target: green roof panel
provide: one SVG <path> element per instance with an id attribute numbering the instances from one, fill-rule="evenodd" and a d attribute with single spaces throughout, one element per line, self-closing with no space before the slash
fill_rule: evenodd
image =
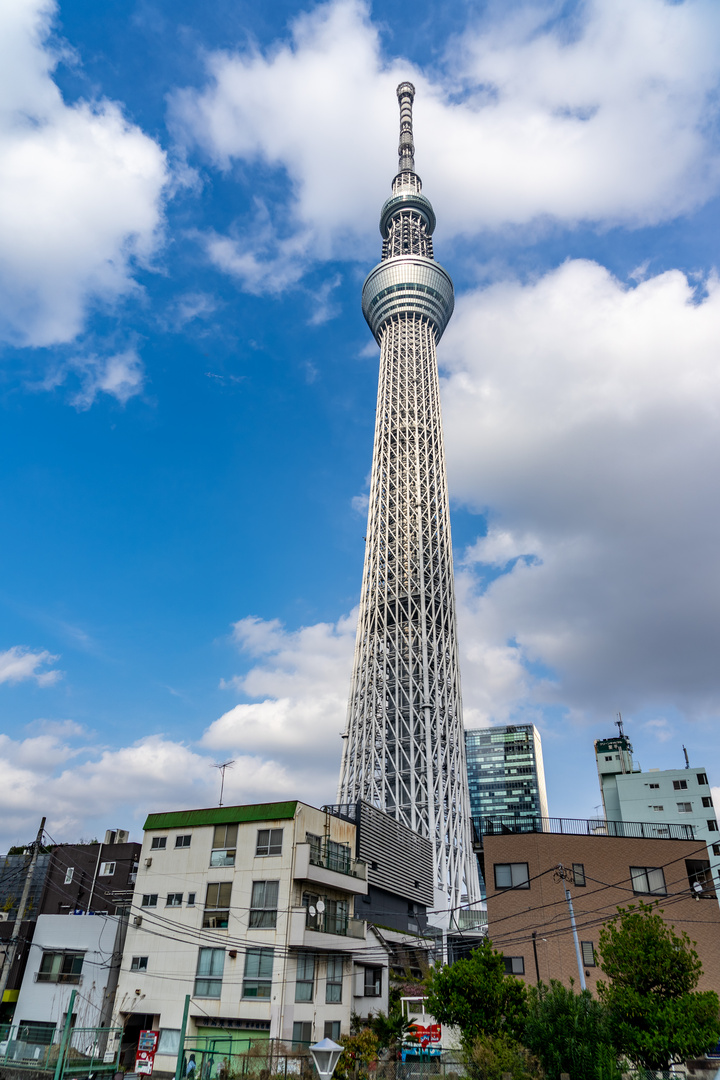
<path id="1" fill-rule="evenodd" d="M 177 828 L 184 828 L 196 826 L 263 821 L 289 820 L 294 818 L 298 801 L 283 802 L 237 806 L 212 807 L 204 809 L 186 810 L 149 814 L 144 825 L 144 831 Z"/>

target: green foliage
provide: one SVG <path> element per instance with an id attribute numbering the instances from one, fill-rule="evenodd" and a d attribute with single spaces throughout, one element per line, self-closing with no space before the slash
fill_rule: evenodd
<path id="1" fill-rule="evenodd" d="M 369 1028 L 375 1035 L 378 1041 L 378 1049 L 383 1050 L 390 1050 L 396 1053 L 402 1042 L 409 1039 L 409 1033 L 410 1022 L 402 1013 L 399 1008 L 386 1014 L 381 1011 L 371 1016 L 368 1021 Z"/>
<path id="2" fill-rule="evenodd" d="M 364 1028 L 355 1034 L 349 1035 L 341 1035 L 339 1041 L 344 1048 L 333 1075 L 335 1080 L 368 1080 L 370 1064 L 376 1061 L 379 1047 L 377 1036 L 368 1028 Z"/>
<path id="3" fill-rule="evenodd" d="M 599 982 L 598 992 L 607 1011 L 609 1032 L 616 1049 L 626 1054 L 631 1061 L 642 1068 L 656 1070 L 666 1067 L 669 1062 L 678 1062 L 701 1055 L 720 1038 L 720 1002 L 715 991 L 699 992 L 695 990 L 702 972 L 702 964 L 687 934 L 678 935 L 651 906 L 641 903 L 639 907 L 619 908 L 619 919 L 601 929 L 598 949 L 602 971 L 612 979 L 612 983 Z"/>
<path id="4" fill-rule="evenodd" d="M 514 1080 L 542 1080 L 543 1074 L 539 1063 L 529 1051 L 503 1033 L 496 1035 L 484 1035 L 476 1038 L 472 1044 L 467 1046 L 464 1057 L 468 1075 L 473 1080 L 502 1080 L 508 1075 Z"/>
<path id="5" fill-rule="evenodd" d="M 527 996 L 525 986 L 521 981 L 505 973 L 502 954 L 495 952 L 490 941 L 486 939 L 466 958 L 458 961 L 454 964 L 433 970 L 428 979 L 427 1010 L 442 1024 L 456 1025 L 460 1028 L 465 1048 L 472 1047 L 480 1036 L 502 1034 L 516 1039 L 522 1032 L 527 1011 Z"/>
<path id="6" fill-rule="evenodd" d="M 612 1046 L 604 1006 L 587 990 L 578 993 L 553 979 L 549 987 L 543 983 L 529 989 L 528 998 L 529 1007 L 523 1042 L 539 1059 L 549 1079 L 554 1080 L 563 1073 L 586 1080 L 621 1080 L 622 1071 L 617 1064 L 617 1056 Z"/>

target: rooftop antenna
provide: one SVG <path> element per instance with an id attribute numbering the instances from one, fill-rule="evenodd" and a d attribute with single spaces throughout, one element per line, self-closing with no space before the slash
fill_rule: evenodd
<path id="1" fill-rule="evenodd" d="M 619 737 L 625 737 L 623 722 L 622 717 L 620 712 L 618 712 L 618 719 L 615 723 L 619 730 Z"/>
<path id="2" fill-rule="evenodd" d="M 223 804 L 223 796 L 225 776 L 225 772 L 228 768 L 232 768 L 235 763 L 235 759 L 229 760 L 223 763 L 216 763 L 211 766 L 220 770 L 221 778 L 221 785 L 219 805 L 221 808 Z"/>
<path id="3" fill-rule="evenodd" d="M 688 769 L 690 768 L 688 753 L 686 748 L 684 744 L 682 748 L 684 754 L 686 765 L 685 763 L 685 768 Z"/>

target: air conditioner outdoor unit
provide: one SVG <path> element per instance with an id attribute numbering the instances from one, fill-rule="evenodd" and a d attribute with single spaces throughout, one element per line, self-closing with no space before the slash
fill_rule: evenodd
<path id="1" fill-rule="evenodd" d="M 134 917 L 133 922 L 136 927 L 138 927 L 142 925 L 142 920 L 143 922 L 142 916 L 138 915 Z"/>
<path id="2" fill-rule="evenodd" d="M 0 922 L 3 922 L 8 921 L 9 917 L 9 913 L 5 911 L 0 911 Z"/>
<path id="3" fill-rule="evenodd" d="M 152 857 L 147 857 L 145 860 L 145 867 L 149 868 L 152 864 Z"/>

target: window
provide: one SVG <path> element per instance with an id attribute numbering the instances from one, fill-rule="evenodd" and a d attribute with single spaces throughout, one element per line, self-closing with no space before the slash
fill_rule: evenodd
<path id="1" fill-rule="evenodd" d="M 677 808 L 678 812 L 684 813 L 688 813 L 692 812 L 692 802 L 677 802 Z"/>
<path id="2" fill-rule="evenodd" d="M 524 957 L 504 957 L 505 973 L 515 975 L 523 975 L 525 972 L 524 961 Z"/>
<path id="3" fill-rule="evenodd" d="M 72 883 L 74 872 L 74 867 L 68 867 L 66 871 L 64 882 L 65 885 Z"/>
<path id="4" fill-rule="evenodd" d="M 341 873 L 349 873 L 351 858 L 349 845 L 328 840 L 326 843 L 326 865 L 328 869 L 336 870 Z"/>
<path id="5" fill-rule="evenodd" d="M 310 862 L 314 864 L 321 864 L 322 860 L 322 838 L 319 836 L 314 834 L 306 833 L 306 841 L 310 846 Z M 372 869 L 376 869 L 375 865 Z"/>
<path id="6" fill-rule="evenodd" d="M 708 785 L 707 775 L 703 772 L 697 773 L 697 780 L 698 784 L 703 785 Z"/>
<path id="7" fill-rule="evenodd" d="M 382 990 L 382 967 L 366 967 L 364 974 L 364 996 L 381 996 Z"/>
<path id="8" fill-rule="evenodd" d="M 518 863 L 514 864 L 494 864 L 495 884 L 496 889 L 525 888 L 529 888 L 528 863 Z"/>
<path id="9" fill-rule="evenodd" d="M 581 943 L 581 949 L 583 964 L 586 967 L 591 967 L 596 966 L 593 942 L 583 941 Z"/>
<path id="10" fill-rule="evenodd" d="M 151 841 L 151 850 L 165 849 L 167 844 L 167 836 L 154 836 Z"/>
<path id="11" fill-rule="evenodd" d="M 295 998 L 295 1002 L 313 1002 L 313 997 L 315 970 L 315 956 L 311 953 L 299 953 L 297 959 L 297 968 Z"/>
<path id="12" fill-rule="evenodd" d="M 317 903 L 320 897 L 314 894 L 304 893 L 302 897 L 302 903 L 306 910 L 306 927 L 309 929 L 321 929 L 322 925 L 322 915 L 317 912 Z M 312 907 L 313 911 L 310 910 Z"/>
<path id="13" fill-rule="evenodd" d="M 713 807 L 713 801 L 711 796 L 702 796 L 702 807 L 707 808 Z"/>
<path id="14" fill-rule="evenodd" d="M 196 893 L 190 892 L 187 899 L 187 906 L 194 906 L 196 898 Z"/>
<path id="15" fill-rule="evenodd" d="M 696 895 L 703 895 L 715 896 L 715 890 L 712 876 L 711 867 L 709 860 L 695 859 L 687 859 L 685 863 L 690 886 Z M 700 888 L 695 888 L 696 884 Z"/>
<path id="16" fill-rule="evenodd" d="M 258 830 L 257 838 L 256 851 L 257 856 L 282 855 L 283 829 Z"/>
<path id="17" fill-rule="evenodd" d="M 226 929 L 228 925 L 232 886 L 231 882 L 207 884 L 205 907 L 203 918 L 203 927 L 216 929 L 221 928 Z"/>
<path id="18" fill-rule="evenodd" d="M 633 889 L 635 893 L 659 895 L 665 895 L 667 891 L 665 883 L 664 874 L 662 868 L 649 868 L 631 867 L 630 872 Z"/>
<path id="19" fill-rule="evenodd" d="M 343 974 L 343 960 L 342 956 L 330 956 L 327 960 L 326 1003 L 342 1003 Z"/>
<path id="20" fill-rule="evenodd" d="M 176 836 L 175 841 L 175 848 L 189 848 L 191 844 L 191 834 L 184 835 L 180 835 Z"/>
<path id="21" fill-rule="evenodd" d="M 682 790 L 687 789 L 687 780 L 677 780 L 673 781 L 673 786 L 674 790 Z"/>
<path id="22" fill-rule="evenodd" d="M 295 1021 L 293 1024 L 293 1033 L 292 1040 L 294 1049 L 304 1045 L 309 1046 L 312 1042 L 312 1022 L 301 1022 Z"/>
<path id="23" fill-rule="evenodd" d="M 324 1038 L 328 1038 L 337 1043 L 340 1037 L 341 1031 L 341 1021 L 324 1021 Z"/>
<path id="24" fill-rule="evenodd" d="M 324 924 L 325 932 L 346 935 L 348 927 L 349 907 L 347 900 L 338 900 L 326 897 L 325 901 Z"/>
<path id="25" fill-rule="evenodd" d="M 23 1042 L 27 1044 L 32 1044 L 36 1046 L 48 1046 L 52 1045 L 57 1024 L 49 1022 L 26 1020 L 22 1020 L 19 1024 L 16 1037 Z"/>
<path id="26" fill-rule="evenodd" d="M 272 974 L 274 950 L 270 948 L 248 948 L 246 952 L 244 977 L 243 982 L 243 998 L 262 998 L 269 999 L 271 995 Z"/>
<path id="27" fill-rule="evenodd" d="M 279 881 L 262 881 L 253 883 L 252 888 L 249 924 L 251 928 L 276 928 Z"/>
<path id="28" fill-rule="evenodd" d="M 163 1029 L 161 1028 L 159 1032 L 159 1039 L 156 1053 L 162 1055 L 168 1055 L 176 1058 L 178 1053 L 180 1041 L 180 1029 Z"/>
<path id="29" fill-rule="evenodd" d="M 79 984 L 81 980 L 81 975 L 84 953 L 56 952 L 44 952 L 36 979 L 37 982 L 56 983 L 68 983 Z"/>
<path id="30" fill-rule="evenodd" d="M 613 760 L 612 755 L 608 755 L 610 756 L 605 756 L 605 761 L 611 761 Z"/>
<path id="31" fill-rule="evenodd" d="M 141 907 L 156 907 L 158 899 L 158 894 L 143 894 L 142 898 Z"/>
<path id="32" fill-rule="evenodd" d="M 211 867 L 224 866 L 235 866 L 238 825 L 217 825 L 214 829 L 211 859 L 210 863 Z"/>
<path id="33" fill-rule="evenodd" d="M 221 948 L 200 948 L 199 950 L 194 992 L 196 997 L 220 998 L 221 994 L 223 970 L 224 966 L 225 950 Z"/>
<path id="34" fill-rule="evenodd" d="M 181 907 L 182 905 L 183 893 L 171 893 L 167 895 L 166 906 L 173 907 Z"/>
<path id="35" fill-rule="evenodd" d="M 708 830 L 712 832 L 718 831 L 718 824 L 716 819 L 708 819 L 707 824 Z"/>
<path id="36" fill-rule="evenodd" d="M 660 812 L 664 811 L 664 806 L 662 805 L 653 805 L 652 809 L 656 812 Z"/>
<path id="37" fill-rule="evenodd" d="M 712 851 L 714 855 L 719 856 L 720 856 L 720 844 L 717 843 L 712 845 Z"/>
<path id="38" fill-rule="evenodd" d="M 130 967 L 131 971 L 146 971 L 148 967 L 148 956 L 136 956 L 131 958 L 131 963 Z"/>
<path id="39" fill-rule="evenodd" d="M 659 790 L 661 784 L 657 783 L 650 783 L 649 786 L 650 789 L 654 789 Z"/>
<path id="40" fill-rule="evenodd" d="M 579 864 L 573 863 L 572 866 L 573 878 L 573 882 L 576 887 L 585 887 L 586 883 L 585 877 L 584 864 Z"/>
<path id="41" fill-rule="evenodd" d="M 99 872 L 99 876 L 114 876 L 116 869 L 116 862 L 106 862 L 101 864 Z"/>

